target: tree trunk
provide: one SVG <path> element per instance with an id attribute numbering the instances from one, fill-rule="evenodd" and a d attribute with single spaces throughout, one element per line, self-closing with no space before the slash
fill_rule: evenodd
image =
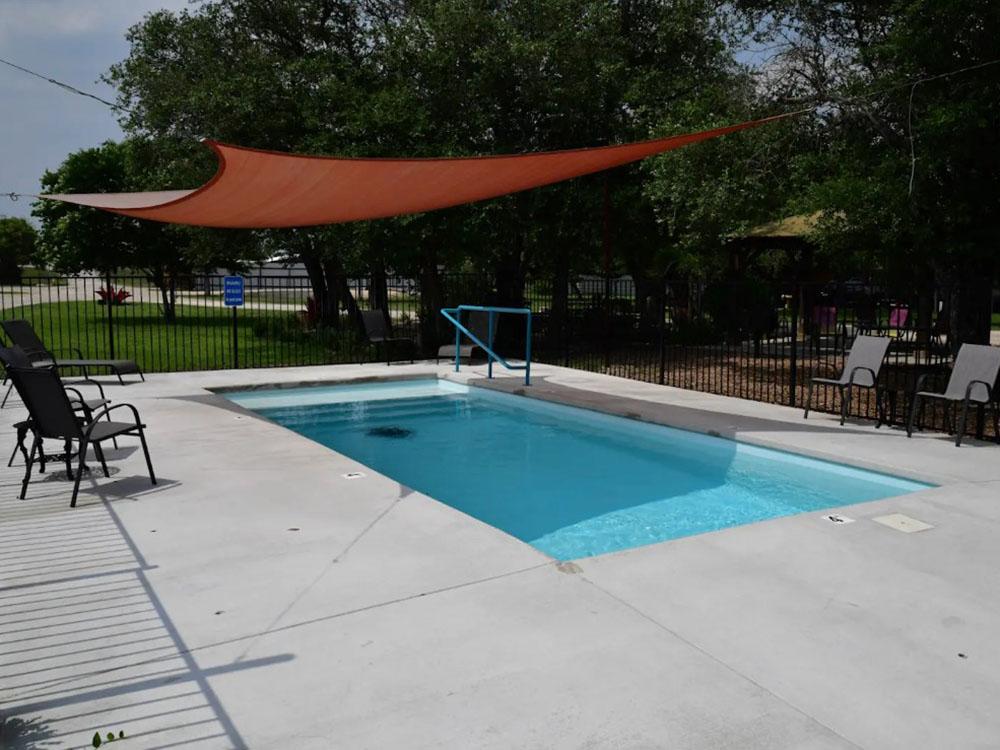
<path id="1" fill-rule="evenodd" d="M 176 281 L 174 275 L 168 273 L 162 269 L 154 269 L 149 272 L 150 278 L 159 291 L 161 303 L 161 308 L 164 318 L 167 323 L 174 323 L 176 320 Z"/>
<path id="2" fill-rule="evenodd" d="M 358 331 L 362 331 L 360 311 L 350 287 L 346 272 L 339 258 L 333 256 L 323 261 L 323 269 L 327 290 L 335 299 L 335 309 L 338 313 L 337 320 L 339 325 L 339 311 L 341 307 L 347 311 L 350 320 L 354 322 Z"/>
<path id="3" fill-rule="evenodd" d="M 373 310 L 378 309 L 384 310 L 388 315 L 389 309 L 389 299 L 387 277 L 384 267 L 380 262 L 372 266 L 369 293 L 369 301 L 368 308 Z"/>
<path id="4" fill-rule="evenodd" d="M 990 344 L 993 268 L 971 267 L 971 265 L 958 271 L 956 282 L 952 287 L 950 311 L 949 345 L 954 355 L 962 343 Z"/>
<path id="5" fill-rule="evenodd" d="M 317 317 L 316 324 L 321 327 L 339 327 L 338 309 L 336 303 L 336 295 L 331 293 L 327 286 L 327 281 L 321 261 L 314 255 L 310 253 L 302 253 L 301 258 L 309 278 Z"/>

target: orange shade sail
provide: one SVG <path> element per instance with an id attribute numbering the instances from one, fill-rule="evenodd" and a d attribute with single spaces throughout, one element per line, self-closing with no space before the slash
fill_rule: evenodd
<path id="1" fill-rule="evenodd" d="M 212 180 L 197 189 L 134 193 L 50 194 L 39 197 L 88 206 L 142 219 L 197 226 L 228 228 L 274 228 L 311 226 L 390 217 L 429 211 L 492 198 L 605 170 L 677 148 L 791 116 L 785 114 L 710 130 L 622 145 L 515 155 L 448 158 L 353 158 L 310 156 L 252 149 L 205 140 L 216 153 L 220 164 Z"/>

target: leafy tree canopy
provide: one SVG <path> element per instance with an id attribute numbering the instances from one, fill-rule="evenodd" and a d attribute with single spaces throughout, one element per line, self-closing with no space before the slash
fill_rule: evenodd
<path id="1" fill-rule="evenodd" d="M 19 283 L 21 276 L 21 266 L 37 260 L 37 233 L 34 227 L 25 219 L 12 217 L 0 217 L 0 282 L 7 283 Z"/>

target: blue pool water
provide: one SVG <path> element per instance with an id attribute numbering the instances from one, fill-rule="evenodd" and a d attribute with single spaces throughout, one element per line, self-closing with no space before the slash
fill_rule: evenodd
<path id="1" fill-rule="evenodd" d="M 441 381 L 427 380 L 359 385 L 229 393 L 228 398 L 402 483 L 521 539 L 559 560 L 579 558 L 782 516 L 898 495 L 926 488 L 925 484 L 704 435 L 600 414 L 594 412 Z"/>

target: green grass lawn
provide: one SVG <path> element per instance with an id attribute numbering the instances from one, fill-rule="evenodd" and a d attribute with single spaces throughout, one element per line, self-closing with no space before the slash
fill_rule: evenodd
<path id="1" fill-rule="evenodd" d="M 135 359 L 146 372 L 162 372 L 228 368 L 233 366 L 233 325 L 231 310 L 219 307 L 177 306 L 177 321 L 168 324 L 156 304 L 134 303 L 114 308 L 114 357 Z M 236 313 L 239 367 L 256 367 L 357 361 L 361 352 L 351 331 L 340 335 L 306 331 L 297 316 L 292 312 L 240 310 Z M 76 301 L 39 304 L 9 308 L 2 311 L 3 318 L 23 318 L 31 322 L 47 347 L 64 357 L 70 355 L 57 350 L 78 347 L 86 357 L 101 358 L 110 357 L 109 336 L 106 309 L 93 302 Z"/>

